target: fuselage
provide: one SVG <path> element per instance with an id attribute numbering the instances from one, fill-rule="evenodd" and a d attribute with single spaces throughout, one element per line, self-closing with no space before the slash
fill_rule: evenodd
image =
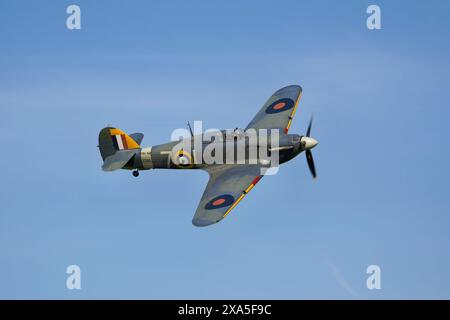
<path id="1" fill-rule="evenodd" d="M 275 166 L 286 162 L 294 158 L 306 149 L 305 137 L 295 134 L 287 134 L 281 133 L 277 138 L 277 142 L 270 134 L 263 138 L 258 136 L 257 140 L 243 132 L 239 132 L 236 134 L 232 132 L 231 134 L 225 134 L 223 139 L 204 139 L 203 134 L 180 140 L 143 148 L 136 154 L 124 168 L 125 169 L 147 170 L 152 169 L 204 169 L 209 166 L 219 165 L 252 164 L 257 164 L 265 166 Z"/>

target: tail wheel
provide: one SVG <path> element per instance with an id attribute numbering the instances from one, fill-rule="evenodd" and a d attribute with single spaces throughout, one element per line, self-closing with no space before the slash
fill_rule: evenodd
<path id="1" fill-rule="evenodd" d="M 132 173 L 134 177 L 138 177 L 139 175 L 139 171 L 138 170 L 134 170 Z"/>

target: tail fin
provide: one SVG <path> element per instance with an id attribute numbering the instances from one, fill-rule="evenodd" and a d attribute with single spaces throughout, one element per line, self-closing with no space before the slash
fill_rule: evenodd
<path id="1" fill-rule="evenodd" d="M 102 158 L 104 160 L 108 157 L 115 154 L 115 153 L 120 150 L 137 149 L 141 148 L 138 142 L 121 130 L 116 128 L 110 127 L 105 127 L 100 131 L 99 136 L 99 147 Z"/>
<path id="2" fill-rule="evenodd" d="M 130 134 L 130 136 L 136 143 L 140 145 L 144 137 L 144 134 L 142 133 L 132 133 L 134 134 Z"/>

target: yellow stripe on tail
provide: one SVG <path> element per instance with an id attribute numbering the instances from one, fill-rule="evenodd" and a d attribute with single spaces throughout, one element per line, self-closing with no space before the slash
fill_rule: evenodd
<path id="1" fill-rule="evenodd" d="M 140 146 L 137 142 L 124 132 L 122 130 L 115 128 L 111 128 L 110 131 L 111 138 L 114 146 L 116 150 L 118 150 L 135 149 L 140 148 Z"/>

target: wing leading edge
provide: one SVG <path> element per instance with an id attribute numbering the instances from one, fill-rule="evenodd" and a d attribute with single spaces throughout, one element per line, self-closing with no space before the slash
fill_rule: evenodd
<path id="1" fill-rule="evenodd" d="M 192 221 L 193 225 L 201 227 L 210 225 L 218 222 L 227 216 L 232 209 L 237 205 L 262 177 L 259 165 L 223 165 L 221 166 L 213 167 L 207 170 L 210 176 L 209 180 Z"/>

